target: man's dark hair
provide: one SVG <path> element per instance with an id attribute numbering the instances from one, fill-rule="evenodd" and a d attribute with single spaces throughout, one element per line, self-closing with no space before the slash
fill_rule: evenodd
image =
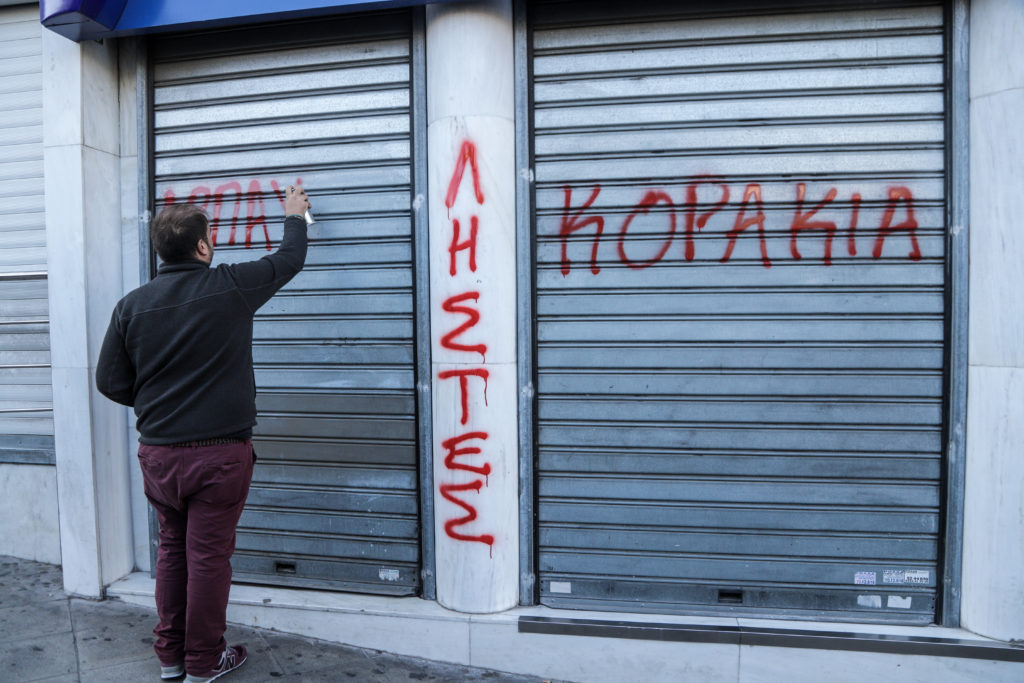
<path id="1" fill-rule="evenodd" d="M 192 204 L 181 203 L 171 205 L 163 209 L 152 222 L 150 226 L 150 240 L 161 260 L 166 263 L 177 262 L 194 258 L 198 241 L 207 239 L 208 218 L 203 210 Z"/>

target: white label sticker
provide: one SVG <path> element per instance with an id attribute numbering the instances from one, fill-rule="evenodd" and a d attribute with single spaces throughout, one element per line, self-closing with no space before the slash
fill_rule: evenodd
<path id="1" fill-rule="evenodd" d="M 854 583 L 857 585 L 876 585 L 877 580 L 877 576 L 876 572 L 871 571 L 869 572 L 855 572 L 855 579 Z"/>
<path id="2" fill-rule="evenodd" d="M 930 579 L 930 574 L 929 570 L 905 570 L 905 582 L 912 584 L 928 584 Z"/>
<path id="3" fill-rule="evenodd" d="M 901 584 L 905 583 L 905 574 L 907 573 L 903 570 L 883 570 L 883 584 Z"/>
<path id="4" fill-rule="evenodd" d="M 892 569 L 883 571 L 883 584 L 928 584 L 930 579 L 930 574 L 929 570 Z"/>
<path id="5" fill-rule="evenodd" d="M 881 608 L 882 606 L 882 600 L 880 595 L 859 595 L 857 598 L 857 604 L 862 607 Z"/>
<path id="6" fill-rule="evenodd" d="M 551 581 L 549 587 L 550 593 L 558 593 L 571 594 L 571 582 L 561 582 Z"/>
<path id="7" fill-rule="evenodd" d="M 381 568 L 379 571 L 379 579 L 387 581 L 395 581 L 399 580 L 400 573 L 398 569 L 391 568 L 389 569 Z"/>
<path id="8" fill-rule="evenodd" d="M 911 606 L 911 597 L 904 597 L 892 595 L 887 597 L 887 608 L 894 608 L 909 609 Z"/>

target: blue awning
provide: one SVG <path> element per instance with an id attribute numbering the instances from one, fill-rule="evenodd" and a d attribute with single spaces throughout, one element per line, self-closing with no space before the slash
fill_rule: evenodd
<path id="1" fill-rule="evenodd" d="M 194 28 L 201 28 L 298 18 L 358 10 L 368 10 L 428 4 L 453 0 L 290 0 L 286 3 L 278 0 L 119 0 L 40 0 L 41 23 L 48 28 L 75 41 Z"/>

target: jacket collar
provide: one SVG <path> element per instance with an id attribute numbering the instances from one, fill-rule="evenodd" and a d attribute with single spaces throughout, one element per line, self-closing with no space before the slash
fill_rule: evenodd
<path id="1" fill-rule="evenodd" d="M 161 274 L 205 269 L 210 267 L 204 262 L 197 259 L 188 259 L 186 260 L 160 264 L 157 274 Z"/>

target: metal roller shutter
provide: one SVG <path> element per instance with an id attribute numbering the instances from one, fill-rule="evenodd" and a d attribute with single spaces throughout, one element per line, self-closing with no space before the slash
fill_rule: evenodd
<path id="1" fill-rule="evenodd" d="M 552 3 L 533 5 L 530 12 L 536 262 L 538 561 L 542 603 L 559 607 L 779 615 L 915 623 L 933 622 L 936 605 L 942 460 L 945 310 L 945 112 L 944 11 L 939 3 Z"/>
<path id="2" fill-rule="evenodd" d="M 155 185 L 157 208 L 174 199 L 205 204 L 216 232 L 215 263 L 251 260 L 276 247 L 281 237 L 284 187 L 299 182 L 309 189 L 316 217 L 305 269 L 256 315 L 253 350 L 259 415 L 254 437 L 258 458 L 253 484 L 241 521 L 233 564 L 237 580 L 408 595 L 419 591 L 419 530 L 414 379 L 410 89 L 411 19 L 405 11 L 162 38 L 152 45 Z"/>
<path id="3" fill-rule="evenodd" d="M 45 235 L 43 170 L 41 29 L 36 4 L 10 8 L 0 8 L 0 462 L 53 463 L 54 458 Z"/>

